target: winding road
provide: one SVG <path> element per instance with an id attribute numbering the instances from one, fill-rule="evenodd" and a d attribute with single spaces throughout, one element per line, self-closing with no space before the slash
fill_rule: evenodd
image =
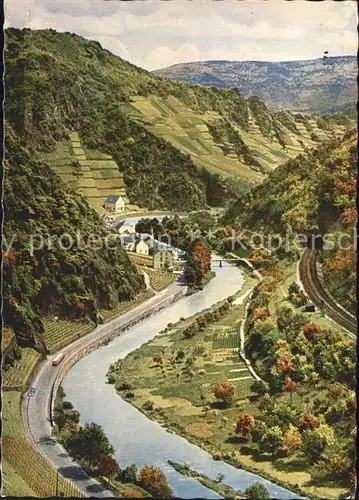
<path id="1" fill-rule="evenodd" d="M 317 260 L 316 251 L 307 249 L 302 254 L 299 265 L 299 273 L 301 282 L 306 293 L 310 300 L 320 309 L 324 303 L 325 310 L 325 314 L 331 319 L 345 329 L 350 337 L 356 338 L 357 325 L 355 316 L 342 307 L 332 296 L 326 288 L 323 281 L 321 273 L 320 265 Z"/>
<path id="2" fill-rule="evenodd" d="M 63 447 L 52 436 L 52 428 L 50 420 L 50 412 L 52 388 L 62 364 L 56 367 L 52 366 L 53 355 L 44 361 L 39 370 L 31 382 L 31 387 L 35 388 L 35 396 L 30 398 L 24 397 L 22 403 L 22 420 L 30 438 L 37 450 L 50 464 L 56 468 L 61 475 L 76 483 L 85 496 L 98 497 L 114 497 L 113 493 L 94 479 L 88 476 L 80 466 L 71 458 Z M 62 350 L 65 355 L 65 359 L 78 352 L 93 342 L 107 336 L 111 332 L 117 329 L 122 328 L 142 317 L 144 313 L 156 310 L 180 293 L 185 293 L 186 288 L 174 282 L 171 286 L 119 317 L 105 324 L 98 327 L 92 332 Z"/>

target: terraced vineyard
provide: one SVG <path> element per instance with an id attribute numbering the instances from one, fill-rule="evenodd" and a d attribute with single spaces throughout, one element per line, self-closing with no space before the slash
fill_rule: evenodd
<path id="1" fill-rule="evenodd" d="M 252 114 L 248 106 L 248 124 L 246 128 L 242 128 L 237 125 L 233 125 L 234 129 L 248 148 L 255 162 L 245 161 L 241 155 L 236 154 L 234 145 L 224 138 L 222 143 L 215 141 L 208 126 L 216 126 L 221 123 L 222 117 L 217 111 L 208 111 L 203 114 L 196 113 L 172 95 L 165 98 L 152 95 L 147 97 L 141 96 L 131 96 L 131 104 L 123 104 L 123 110 L 135 120 L 152 132 L 168 141 L 184 153 L 189 154 L 196 165 L 207 169 L 223 176 L 239 176 L 248 183 L 257 183 L 264 177 L 255 163 L 260 163 L 262 171 L 271 171 L 287 160 L 296 156 L 307 148 L 315 147 L 318 143 L 344 134 L 346 127 L 339 125 L 333 125 L 331 129 L 325 131 L 320 128 L 316 119 L 299 113 L 288 114 L 290 123 L 284 119 L 280 120 L 274 115 L 268 115 L 273 127 L 279 131 L 282 143 L 273 131 L 268 138 L 261 129 L 261 118 Z"/>
<path id="2" fill-rule="evenodd" d="M 44 324 L 45 329 L 44 336 L 45 344 L 50 353 L 53 353 L 64 347 L 79 338 L 91 332 L 94 328 L 94 323 L 76 323 L 69 321 L 63 320 L 45 319 Z"/>
<path id="3" fill-rule="evenodd" d="M 63 320 L 46 319 L 44 322 L 45 329 L 44 338 L 46 346 L 51 354 L 68 345 L 83 336 L 89 333 L 94 329 L 94 325 L 92 322 L 84 323 L 79 323 Z M 145 291 L 140 294 L 132 301 L 120 303 L 116 308 L 109 310 L 101 310 L 100 313 L 104 321 L 107 322 L 120 315 L 144 301 L 153 296 L 153 292 L 149 291 Z"/>
<path id="4" fill-rule="evenodd" d="M 165 289 L 169 286 L 176 280 L 176 276 L 171 273 L 146 268 L 144 271 L 149 275 L 150 279 L 151 287 L 156 291 L 161 291 Z"/>
<path id="5" fill-rule="evenodd" d="M 118 316 L 125 313 L 130 309 L 149 299 L 154 295 L 151 290 L 147 290 L 140 293 L 136 298 L 131 301 L 121 304 L 116 308 L 109 310 L 102 310 L 101 315 L 105 321 L 109 321 Z"/>
<path id="6" fill-rule="evenodd" d="M 97 151 L 87 149 L 82 146 L 78 133 L 74 130 L 70 135 L 70 141 L 57 143 L 55 150 L 46 156 L 46 160 L 59 176 L 73 189 L 86 198 L 91 207 L 100 213 L 104 213 L 103 205 L 106 197 L 113 194 L 122 196 L 127 204 L 128 202 L 123 175 L 121 174 L 117 165 L 113 160 L 111 156 Z"/>
<path id="7" fill-rule="evenodd" d="M 27 496 L 48 497 L 56 495 L 56 484 L 58 496 L 73 497 L 84 497 L 85 495 L 76 487 L 67 481 L 53 469 L 47 461 L 39 455 L 28 441 L 21 421 L 20 412 L 20 408 L 21 392 L 6 392 L 3 396 L 3 431 L 2 442 L 4 461 L 3 460 L 4 486 L 3 494 L 6 496 Z"/>
<path id="8" fill-rule="evenodd" d="M 2 379 L 3 386 L 8 389 L 16 390 L 20 390 L 25 387 L 30 377 L 35 366 L 40 358 L 40 354 L 36 351 L 30 348 L 22 348 L 21 351 L 22 356 L 20 360 L 15 361 L 14 365 L 5 370 L 4 367 L 2 373 L 3 381 Z"/>

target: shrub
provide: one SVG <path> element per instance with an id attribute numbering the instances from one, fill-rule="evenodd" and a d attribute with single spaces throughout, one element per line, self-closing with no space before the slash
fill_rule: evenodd
<path id="1" fill-rule="evenodd" d="M 129 382 L 125 381 L 121 381 L 117 383 L 115 387 L 117 391 L 130 390 L 134 389 L 133 388 L 131 384 Z"/>
<path id="2" fill-rule="evenodd" d="M 154 408 L 154 403 L 151 401 L 149 400 L 145 402 L 142 406 L 143 409 L 148 411 L 152 411 Z"/>
<path id="3" fill-rule="evenodd" d="M 246 498 L 250 499 L 251 500 L 266 500 L 271 498 L 271 497 L 268 491 L 262 484 L 257 482 L 248 487 L 245 491 Z"/>

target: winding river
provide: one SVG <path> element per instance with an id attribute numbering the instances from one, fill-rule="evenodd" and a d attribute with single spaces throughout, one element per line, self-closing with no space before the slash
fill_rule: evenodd
<path id="1" fill-rule="evenodd" d="M 74 366 L 63 381 L 63 386 L 68 399 L 72 402 L 81 415 L 81 423 L 93 421 L 101 425 L 116 451 L 116 456 L 121 466 L 135 463 L 139 468 L 146 463 L 159 466 L 165 473 L 176 497 L 184 498 L 221 498 L 218 494 L 208 489 L 192 478 L 184 477 L 167 464 L 168 459 L 180 463 L 189 462 L 192 468 L 214 479 L 219 472 L 225 475 L 224 483 L 243 491 L 252 483 L 259 482 L 266 486 L 273 498 L 286 499 L 299 498 L 297 495 L 254 474 L 237 469 L 222 461 L 215 461 L 208 453 L 179 436 L 169 433 L 157 423 L 150 420 L 138 410 L 117 395 L 113 385 L 106 384 L 106 374 L 110 364 L 121 358 L 150 340 L 170 322 L 176 322 L 182 317 L 188 317 L 235 293 L 242 288 L 244 280 L 242 273 L 238 268 L 227 265 L 221 268 L 215 267 L 216 276 L 203 290 L 194 295 L 183 298 L 123 333 L 109 344 L 89 354 Z"/>

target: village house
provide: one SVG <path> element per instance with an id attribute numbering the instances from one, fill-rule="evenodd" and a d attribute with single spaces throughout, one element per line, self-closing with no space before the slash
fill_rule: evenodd
<path id="1" fill-rule="evenodd" d="M 120 196 L 115 195 L 111 195 L 106 198 L 106 199 L 104 203 L 104 207 L 106 211 L 113 214 L 120 213 L 124 212 L 125 208 L 125 203 L 122 197 Z"/>
<path id="2" fill-rule="evenodd" d="M 133 235 L 136 233 L 135 229 L 135 225 L 124 220 L 117 224 L 116 228 L 119 234 L 124 234 Z"/>
<path id="3" fill-rule="evenodd" d="M 125 250 L 131 252 L 135 252 L 136 246 L 135 234 L 122 234 L 120 240 L 121 238 L 121 243 Z"/>
<path id="4" fill-rule="evenodd" d="M 140 240 L 136 245 L 136 253 L 149 256 L 149 251 L 150 249 L 148 244 L 144 240 Z"/>
<path id="5" fill-rule="evenodd" d="M 173 255 L 171 251 L 167 250 L 157 250 L 153 255 L 153 268 L 156 269 L 164 269 L 169 270 L 173 269 Z"/>

